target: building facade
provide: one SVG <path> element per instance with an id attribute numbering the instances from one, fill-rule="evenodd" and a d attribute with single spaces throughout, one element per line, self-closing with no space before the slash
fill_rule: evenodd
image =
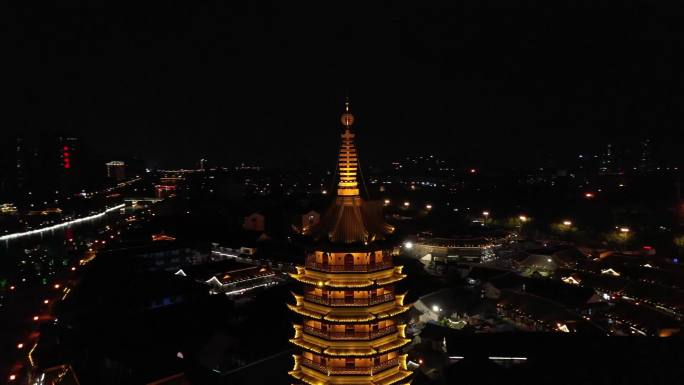
<path id="1" fill-rule="evenodd" d="M 401 350 L 412 341 L 405 336 L 406 324 L 399 319 L 411 307 L 403 304 L 404 294 L 395 293 L 395 284 L 405 278 L 401 266 L 394 266 L 392 253 L 394 228 L 384 222 L 382 212 L 361 198 L 357 181 L 358 163 L 352 128 L 354 118 L 347 103 L 342 119 L 343 129 L 338 166 L 338 186 L 336 199 L 319 221 L 305 231 L 309 247 L 304 266 L 297 266 L 297 272 L 290 275 L 302 284 L 301 292 L 294 294 L 295 303 L 287 306 L 300 317 L 300 322 L 294 325 L 294 337 L 289 341 L 299 349 L 294 356 L 294 369 L 288 373 L 300 384 L 323 385 L 345 384 L 382 385 L 410 383 L 411 372 L 407 368 L 407 355 Z"/>
<path id="2" fill-rule="evenodd" d="M 107 178 L 112 179 L 118 182 L 124 180 L 126 177 L 125 167 L 126 168 L 125 162 L 121 161 L 111 161 L 106 163 L 106 168 Z"/>

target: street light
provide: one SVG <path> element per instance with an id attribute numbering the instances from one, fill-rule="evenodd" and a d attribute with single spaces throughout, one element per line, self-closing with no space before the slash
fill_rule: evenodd
<path id="1" fill-rule="evenodd" d="M 528 217 L 524 215 L 520 215 L 519 218 L 520 221 L 524 223 L 525 222 L 528 220 Z"/>
<path id="2" fill-rule="evenodd" d="M 490 213 L 489 211 L 483 211 L 482 214 L 484 218 L 483 223 L 485 225 L 486 225 L 488 217 Z"/>
<path id="3" fill-rule="evenodd" d="M 563 225 L 568 226 L 572 226 L 572 221 L 568 220 L 564 220 L 566 221 L 563 221 Z"/>
<path id="4" fill-rule="evenodd" d="M 404 243 L 404 247 L 409 250 L 413 248 L 413 243 L 410 241 L 408 241 Z"/>
<path id="5" fill-rule="evenodd" d="M 629 233 L 630 231 L 630 229 L 626 227 L 621 227 L 620 230 L 621 233 Z"/>

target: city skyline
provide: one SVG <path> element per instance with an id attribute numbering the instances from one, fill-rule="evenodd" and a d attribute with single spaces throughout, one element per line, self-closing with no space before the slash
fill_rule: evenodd
<path id="1" fill-rule="evenodd" d="M 684 8 L 680 2 L 636 0 L 612 1 L 479 0 L 422 2 L 295 2 L 255 1 L 147 2 L 64 0 L 50 4 L 22 2 L 0 5 L 7 68 L 0 101 L 0 301 L 0 382 L 12 385 L 230 385 L 657 384 L 671 385 L 684 376 L 684 200 L 682 193 L 684 124 Z"/>

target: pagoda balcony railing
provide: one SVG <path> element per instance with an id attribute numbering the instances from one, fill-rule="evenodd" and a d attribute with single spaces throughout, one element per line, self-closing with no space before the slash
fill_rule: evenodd
<path id="1" fill-rule="evenodd" d="M 308 258 L 306 261 L 306 267 L 309 268 L 321 271 L 332 272 L 371 272 L 385 269 L 393 267 L 392 261 L 385 261 L 377 263 L 365 264 L 358 265 L 350 264 L 344 265 L 324 264 L 316 262 L 313 258 Z"/>
<path id="2" fill-rule="evenodd" d="M 327 375 L 373 375 L 394 367 L 399 366 L 399 357 L 395 358 L 370 367 L 349 367 L 327 366 L 302 357 L 300 363 L 310 368 L 314 369 Z"/>
<path id="3" fill-rule="evenodd" d="M 383 295 L 364 298 L 332 298 L 319 296 L 311 294 L 306 294 L 304 299 L 310 302 L 325 305 L 339 307 L 352 306 L 365 306 L 374 305 L 386 302 L 392 301 L 396 298 L 394 293 L 388 293 Z"/>
<path id="4" fill-rule="evenodd" d="M 378 330 L 366 332 L 358 332 L 354 331 L 344 332 L 336 332 L 326 331 L 308 326 L 304 326 L 303 329 L 305 333 L 328 339 L 333 340 L 368 340 L 377 338 L 396 332 L 396 325 L 392 325 Z"/>

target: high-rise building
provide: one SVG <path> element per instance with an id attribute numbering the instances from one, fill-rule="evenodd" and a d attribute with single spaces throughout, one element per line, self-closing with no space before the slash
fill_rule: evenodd
<path id="1" fill-rule="evenodd" d="M 75 165 L 75 158 L 77 157 L 78 147 L 78 139 L 73 137 L 59 137 L 60 165 L 65 171 L 73 169 Z"/>
<path id="2" fill-rule="evenodd" d="M 341 384 L 375 385 L 408 384 L 411 373 L 407 368 L 407 356 L 401 349 L 411 342 L 405 335 L 406 324 L 399 319 L 410 307 L 403 304 L 404 294 L 395 293 L 395 284 L 405 278 L 401 266 L 393 266 L 394 243 L 392 239 L 394 228 L 384 222 L 380 205 L 374 205 L 361 198 L 357 178 L 359 166 L 352 129 L 354 119 L 347 104 L 341 119 L 344 127 L 338 165 L 339 176 L 337 194 L 333 203 L 317 224 L 306 230 L 305 234 L 310 243 L 304 266 L 298 266 L 292 277 L 302 283 L 302 292 L 294 295 L 296 304 L 287 304 L 291 310 L 301 316 L 301 323 L 293 325 L 295 335 L 290 341 L 300 350 L 294 356 L 294 369 L 288 373 L 300 383 L 328 385 Z"/>
<path id="3" fill-rule="evenodd" d="M 58 137 L 58 150 L 59 158 L 58 167 L 62 170 L 59 174 L 57 184 L 59 189 L 69 193 L 77 191 L 82 187 L 82 181 L 80 179 L 82 170 L 81 157 L 79 145 L 79 139 L 75 137 Z M 49 153 L 44 154 L 51 157 L 46 161 L 53 162 L 53 159 Z"/>
<path id="4" fill-rule="evenodd" d="M 125 179 L 125 170 L 126 166 L 124 161 L 111 161 L 106 163 L 107 177 L 116 181 L 120 181 Z"/>
<path id="5" fill-rule="evenodd" d="M 612 144 L 608 144 L 607 147 L 606 152 L 601 155 L 600 165 L 599 172 L 600 175 L 607 175 L 612 173 L 614 166 L 614 156 L 613 151 Z"/>
<path id="6" fill-rule="evenodd" d="M 652 167 L 652 149 L 651 140 L 647 138 L 642 141 L 640 150 L 640 156 L 638 164 L 638 168 L 641 173 L 647 173 L 651 171 Z"/>

